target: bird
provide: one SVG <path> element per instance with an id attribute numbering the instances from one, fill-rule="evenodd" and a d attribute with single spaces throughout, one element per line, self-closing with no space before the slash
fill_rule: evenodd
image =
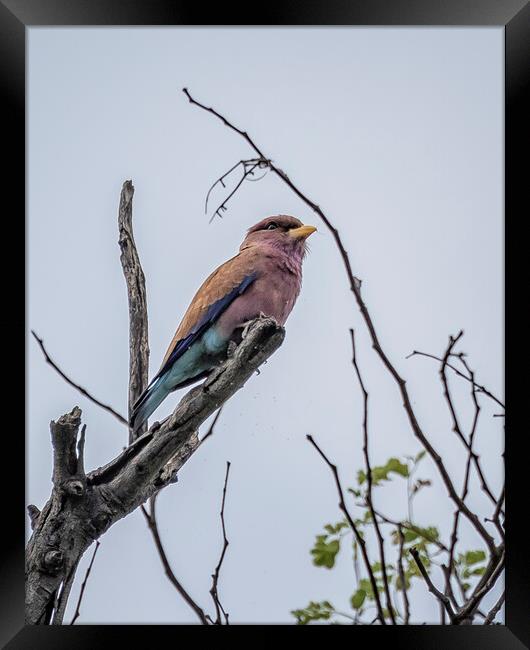
<path id="1" fill-rule="evenodd" d="M 265 316 L 272 317 L 283 327 L 302 288 L 302 263 L 308 249 L 306 239 L 318 229 L 290 215 L 267 216 L 248 230 L 237 255 L 222 264 L 210 274 L 197 291 L 185 313 L 164 356 L 159 370 L 134 404 L 129 421 L 130 426 L 135 433 L 160 405 L 170 393 L 205 378 L 211 370 L 226 358 L 230 346 L 239 343 L 245 326 L 253 319 Z"/>

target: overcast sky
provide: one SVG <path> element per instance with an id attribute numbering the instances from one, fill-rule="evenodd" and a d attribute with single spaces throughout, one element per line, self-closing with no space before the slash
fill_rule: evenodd
<path id="1" fill-rule="evenodd" d="M 480 382 L 503 396 L 503 28 L 269 28 L 192 28 L 86 29 L 30 28 L 28 42 L 28 330 L 33 327 L 64 370 L 103 401 L 126 414 L 128 365 L 128 310 L 117 241 L 117 209 L 122 181 L 134 181 L 134 229 L 147 283 L 152 377 L 195 290 L 214 268 L 236 253 L 246 229 L 267 215 L 288 213 L 318 227 L 305 262 L 303 290 L 287 323 L 285 343 L 227 404 L 213 437 L 197 452 L 159 499 L 159 529 L 176 573 L 199 603 L 210 610 L 208 589 L 221 547 L 219 512 L 226 459 L 232 462 L 226 509 L 229 546 L 218 589 L 233 622 L 293 622 L 290 610 L 324 598 L 346 611 L 356 585 L 347 548 L 343 550 L 333 571 L 312 566 L 309 550 L 324 524 L 340 520 L 333 478 L 304 436 L 311 433 L 338 467 L 345 486 L 354 484 L 356 471 L 362 467 L 362 401 L 351 366 L 350 326 L 357 331 L 358 359 L 370 397 L 372 465 L 421 450 L 406 420 L 397 389 L 372 349 L 331 235 L 313 213 L 273 176 L 243 186 L 220 221 L 204 214 L 204 198 L 211 183 L 238 160 L 253 156 L 245 142 L 210 115 L 190 105 L 180 90 L 186 85 L 195 97 L 232 118 L 323 209 L 340 232 L 385 350 L 405 378 L 420 422 L 460 487 L 466 456 L 454 433 L 441 389 L 437 364 L 422 358 L 404 359 L 414 349 L 442 354 L 449 334 L 464 330 L 463 346 Z M 167 581 L 142 514 L 138 511 L 116 524 L 103 538 L 85 595 L 79 623 L 196 622 L 196 617 Z M 42 507 L 50 493 L 52 468 L 49 423 L 79 403 L 87 427 L 86 468 L 101 466 L 121 451 L 128 433 L 117 421 L 74 391 L 45 363 L 35 342 L 28 337 L 29 380 L 27 502 Z M 448 541 L 453 510 L 431 460 L 425 459 L 419 475 L 435 482 L 416 497 L 415 512 L 418 525 L 437 525 Z M 477 445 L 494 493 L 502 488 L 503 423 L 491 403 L 484 399 Z M 375 505 L 390 518 L 406 517 L 406 482 L 396 477 L 390 487 L 376 488 Z M 418 580 L 413 584 L 413 621 L 438 622 L 438 604 Z M 473 416 L 467 384 L 453 383 L 467 432 Z M 492 514 L 474 476 L 469 503 L 484 516 Z M 475 532 L 463 523 L 460 551 L 483 547 Z M 81 564 L 65 621 L 70 620 L 91 550 Z M 170 414 L 183 390 L 164 401 L 156 418 Z M 217 189 L 212 198 L 214 208 L 226 195 Z"/>

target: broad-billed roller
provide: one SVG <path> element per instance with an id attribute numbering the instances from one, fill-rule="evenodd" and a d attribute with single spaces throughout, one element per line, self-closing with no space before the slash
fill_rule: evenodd
<path id="1" fill-rule="evenodd" d="M 131 426 L 136 432 L 170 393 L 206 377 L 210 371 L 226 357 L 230 342 L 240 342 L 242 330 L 249 321 L 263 315 L 273 317 L 280 325 L 284 325 L 300 292 L 302 279 L 302 262 L 306 252 L 306 240 L 316 229 L 291 216 L 279 215 L 265 218 L 249 229 L 237 255 L 220 266 L 206 279 L 193 298 L 167 350 L 160 369 L 135 404 L 130 419 Z"/>

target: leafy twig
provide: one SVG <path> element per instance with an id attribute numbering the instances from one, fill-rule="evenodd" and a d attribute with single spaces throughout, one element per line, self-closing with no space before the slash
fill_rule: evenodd
<path id="1" fill-rule="evenodd" d="M 362 554 L 364 562 L 370 581 L 376 604 L 379 619 L 382 625 L 386 625 L 385 619 L 381 604 L 378 590 L 375 578 L 368 556 L 365 542 L 350 514 L 345 504 L 343 490 L 339 479 L 337 467 L 330 461 L 314 440 L 312 436 L 308 434 L 306 437 L 316 450 L 331 470 L 333 474 L 339 498 L 339 507 L 345 516 L 350 526 L 353 531 Z"/>
<path id="2" fill-rule="evenodd" d="M 435 587 L 421 559 L 419 553 L 415 547 L 409 549 L 427 585 L 429 590 L 443 605 L 452 623 L 455 618 L 455 614 L 451 605 L 449 598 Z"/>

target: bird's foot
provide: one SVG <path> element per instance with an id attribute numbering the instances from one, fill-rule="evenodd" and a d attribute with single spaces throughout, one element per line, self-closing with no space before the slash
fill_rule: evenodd
<path id="1" fill-rule="evenodd" d="M 243 323 L 241 326 L 243 328 L 241 336 L 243 340 L 246 336 L 248 332 L 250 325 L 256 320 L 268 319 L 271 317 L 264 313 L 265 312 L 260 311 L 258 315 L 258 316 Z"/>

